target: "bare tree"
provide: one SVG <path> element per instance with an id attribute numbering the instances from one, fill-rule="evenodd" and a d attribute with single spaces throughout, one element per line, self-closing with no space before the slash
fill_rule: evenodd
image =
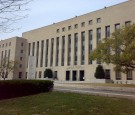
<path id="1" fill-rule="evenodd" d="M 26 17 L 26 14 L 23 15 L 22 11 L 23 12 L 27 10 L 26 5 L 32 0 L 0 0 L 0 32 L 10 32 L 14 30 L 11 26 L 12 24 L 21 19 Z"/>
<path id="2" fill-rule="evenodd" d="M 4 79 L 2 80 L 6 80 L 6 79 L 11 72 L 14 72 L 15 69 L 17 69 L 18 62 L 17 61 L 7 60 L 9 59 L 4 59 L 1 61 L 0 70 L 0 78 Z"/>

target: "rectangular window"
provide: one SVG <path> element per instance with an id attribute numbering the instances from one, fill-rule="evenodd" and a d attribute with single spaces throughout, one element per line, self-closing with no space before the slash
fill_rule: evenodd
<path id="1" fill-rule="evenodd" d="M 49 39 L 47 39 L 46 42 L 46 57 L 45 55 L 46 58 L 45 63 L 45 67 L 49 66 L 48 65 L 48 53 L 49 43 Z"/>
<path id="2" fill-rule="evenodd" d="M 101 23 L 101 18 L 97 18 L 97 23 Z"/>
<path id="3" fill-rule="evenodd" d="M 85 22 L 82 22 L 81 25 L 81 27 L 85 27 Z"/>
<path id="4" fill-rule="evenodd" d="M 65 31 L 65 27 L 63 27 L 62 30 L 63 33 Z"/>
<path id="5" fill-rule="evenodd" d="M 71 30 L 71 26 L 68 26 L 68 30 Z"/>
<path id="6" fill-rule="evenodd" d="M 78 28 L 78 24 L 75 24 L 74 27 L 76 30 Z"/>
<path id="7" fill-rule="evenodd" d="M 120 29 L 120 23 L 116 23 L 118 24 L 115 24 L 115 30 Z"/>
<path id="8" fill-rule="evenodd" d="M 8 62 L 10 59 L 10 52 L 11 52 L 9 48 L 8 53 Z"/>
<path id="9" fill-rule="evenodd" d="M 101 28 L 97 28 L 97 46 L 101 41 Z M 97 64 L 101 64 L 101 60 L 99 59 L 97 59 Z"/>
<path id="10" fill-rule="evenodd" d="M 40 63 L 40 67 L 43 67 L 43 59 L 44 47 L 44 40 L 42 40 L 41 43 L 41 52 Z"/>
<path id="11" fill-rule="evenodd" d="M 126 21 L 125 24 L 126 27 L 130 25 L 131 25 L 131 21 Z"/>
<path id="12" fill-rule="evenodd" d="M 66 71 L 66 81 L 69 81 L 70 79 L 70 71 Z"/>
<path id="13" fill-rule="evenodd" d="M 74 36 L 74 65 L 77 65 L 77 62 L 78 58 L 77 60 L 78 56 L 77 58 L 78 52 L 78 33 L 75 33 Z"/>
<path id="14" fill-rule="evenodd" d="M 59 33 L 59 29 L 57 29 L 57 33 Z"/>
<path id="15" fill-rule="evenodd" d="M 90 59 L 90 55 L 92 51 L 92 46 L 93 34 L 93 30 L 89 30 L 89 43 L 88 41 L 89 45 L 89 53 L 88 58 L 89 62 L 87 63 L 92 64 L 92 60 Z"/>
<path id="16" fill-rule="evenodd" d="M 56 40 L 56 66 L 58 66 L 59 58 L 59 37 L 57 37 Z"/>
<path id="17" fill-rule="evenodd" d="M 22 72 L 19 72 L 19 77 L 21 80 L 22 76 Z"/>
<path id="18" fill-rule="evenodd" d="M 34 56 L 35 50 L 35 42 L 33 42 L 32 51 L 32 56 Z"/>
<path id="19" fill-rule="evenodd" d="M 30 56 L 31 47 L 31 43 L 29 43 L 28 48 L 28 56 Z"/>
<path id="20" fill-rule="evenodd" d="M 106 26 L 105 29 L 105 37 L 108 38 L 110 37 L 110 26 Z"/>
<path id="21" fill-rule="evenodd" d="M 54 43 L 54 38 L 52 38 L 51 41 L 51 50 L 50 59 L 51 57 L 50 62 L 50 66 L 53 66 L 53 55 Z"/>
<path id="22" fill-rule="evenodd" d="M 89 20 L 89 25 L 92 25 L 93 23 L 93 21 L 91 20 Z"/>
<path id="23" fill-rule="evenodd" d="M 68 49 L 67 60 L 67 64 L 68 66 L 71 65 L 71 35 L 68 35 Z"/>
<path id="24" fill-rule="evenodd" d="M 43 77 L 42 76 L 42 71 L 39 71 L 39 78 Z"/>
<path id="25" fill-rule="evenodd" d="M 133 80 L 133 77 L 132 70 L 128 70 L 127 73 L 127 80 Z"/>
<path id="26" fill-rule="evenodd" d="M 121 80 L 121 72 L 117 70 L 115 72 L 116 80 Z"/>
<path id="27" fill-rule="evenodd" d="M 61 66 L 64 66 L 64 60 L 65 48 L 65 36 L 62 36 L 62 49 L 61 62 Z"/>
<path id="28" fill-rule="evenodd" d="M 85 61 L 85 32 L 82 32 L 81 35 L 81 65 L 84 65 Z"/>
<path id="29" fill-rule="evenodd" d="M 38 67 L 38 63 L 39 53 L 39 41 L 37 41 L 37 46 L 36 59 L 36 67 Z"/>

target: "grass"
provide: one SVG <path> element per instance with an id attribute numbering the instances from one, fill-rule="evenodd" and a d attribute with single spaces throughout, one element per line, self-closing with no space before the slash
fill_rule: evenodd
<path id="1" fill-rule="evenodd" d="M 122 99 L 106 97 L 98 96 L 93 96 L 81 94 L 71 93 L 52 92 L 50 93 L 44 93 L 36 95 L 23 97 L 13 99 L 5 100 L 1 100 L 0 103 L 0 115 L 135 115 L 135 102 L 133 101 Z"/>

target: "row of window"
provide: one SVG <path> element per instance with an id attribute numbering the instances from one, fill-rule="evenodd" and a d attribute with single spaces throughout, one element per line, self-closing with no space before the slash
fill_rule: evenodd
<path id="1" fill-rule="evenodd" d="M 11 42 L 7 43 L 0 45 L 0 48 L 2 48 L 6 47 L 11 46 Z M 21 43 L 21 46 L 24 46 L 24 43 Z"/>
<path id="2" fill-rule="evenodd" d="M 89 20 L 88 23 L 88 25 L 92 25 L 93 24 L 93 20 Z M 97 18 L 97 22 L 96 20 L 97 23 L 101 23 L 101 18 Z M 77 29 L 79 25 L 78 24 L 74 24 L 74 29 Z M 82 22 L 81 25 L 81 27 L 85 27 L 85 22 Z M 65 32 L 66 31 L 66 27 L 63 27 L 62 30 L 62 32 Z M 71 25 L 70 26 L 69 25 L 67 29 L 70 30 L 73 28 Z M 57 29 L 56 32 L 59 33 L 60 31 L 60 29 Z"/>
<path id="3" fill-rule="evenodd" d="M 0 48 L 2 48 L 6 47 L 11 46 L 11 42 L 7 43 L 0 45 Z"/>

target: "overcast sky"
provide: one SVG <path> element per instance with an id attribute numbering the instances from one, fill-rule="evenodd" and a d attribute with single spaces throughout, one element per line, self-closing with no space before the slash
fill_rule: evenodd
<path id="1" fill-rule="evenodd" d="M 0 33 L 0 39 L 5 39 L 10 38 L 16 36 L 21 36 L 23 32 L 24 32 L 38 28 L 48 25 L 49 25 L 55 22 L 55 23 L 61 21 L 81 15 L 87 13 L 104 8 L 106 5 L 106 7 L 117 4 L 123 2 L 128 1 L 126 0 L 33 0 L 27 7 L 31 10 L 27 11 L 28 17 L 24 19 L 23 19 L 17 23 L 14 24 L 14 28 L 18 28 L 18 29 L 11 33 Z"/>

